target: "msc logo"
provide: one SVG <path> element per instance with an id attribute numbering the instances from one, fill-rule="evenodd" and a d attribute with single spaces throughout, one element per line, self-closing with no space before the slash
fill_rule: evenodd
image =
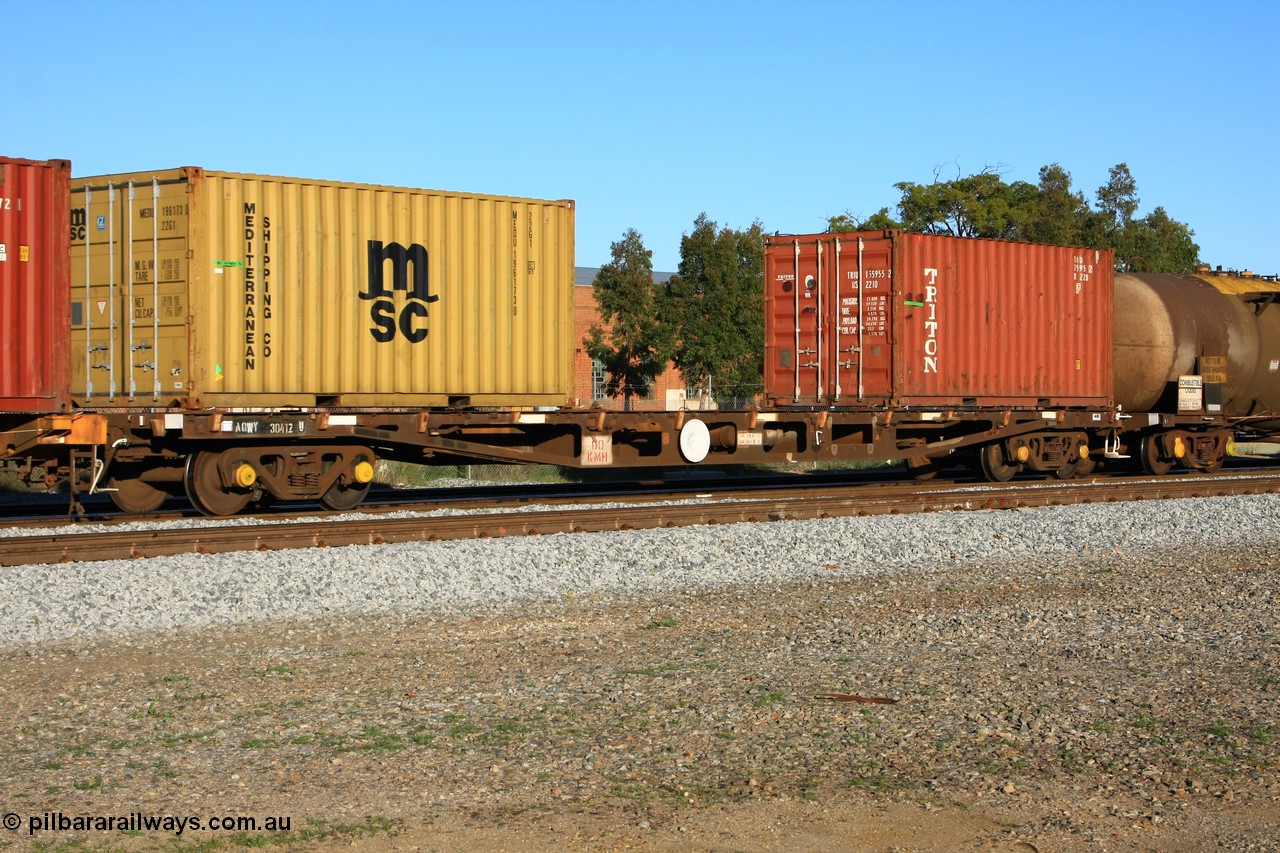
<path id="1" fill-rule="evenodd" d="M 374 326 L 369 329 L 375 340 L 382 343 L 392 342 L 399 334 L 412 343 L 418 343 L 426 339 L 428 332 L 425 322 L 429 315 L 428 304 L 438 301 L 439 296 L 429 293 L 428 252 L 422 245 L 414 244 L 406 248 L 396 243 L 385 244 L 371 239 L 368 243 L 368 290 L 359 294 L 362 300 L 371 300 L 370 315 Z M 392 286 L 390 290 L 386 288 L 384 273 L 387 260 L 392 263 Z M 398 309 L 394 296 L 398 292 L 407 293 L 407 301 Z M 412 267 L 412 288 L 409 284 L 409 268 Z"/>
<path id="2" fill-rule="evenodd" d="M 70 215 L 70 239 L 73 241 L 83 241 L 86 237 L 87 214 L 85 208 L 72 208 Z"/>

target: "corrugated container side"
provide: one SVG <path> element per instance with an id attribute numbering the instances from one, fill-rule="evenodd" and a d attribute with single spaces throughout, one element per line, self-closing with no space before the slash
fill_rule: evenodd
<path id="1" fill-rule="evenodd" d="M 964 404 L 1023 407 L 1109 405 L 1113 399 L 1112 370 L 1113 269 L 1110 251 L 990 240 L 901 234 L 895 267 L 897 284 L 908 295 L 894 306 L 902 311 L 899 366 L 902 370 L 896 391 L 901 405 Z"/>
<path id="2" fill-rule="evenodd" d="M 82 186 L 93 185 L 91 221 L 123 223 L 115 242 L 135 250 L 134 261 L 113 260 L 89 248 L 95 279 L 112 269 L 130 269 L 134 297 L 124 296 L 125 314 L 145 334 L 152 302 L 159 305 L 158 397 L 193 406 L 335 405 L 340 406 L 445 405 L 564 405 L 572 395 L 573 203 L 216 172 L 190 169 L 89 179 Z M 128 188 L 157 199 L 108 212 L 98 204 L 106 183 Z M 152 388 L 117 358 L 117 392 L 152 397 Z M 179 336 L 166 345 L 163 325 L 172 322 Z M 86 361 L 92 365 L 95 344 L 88 344 Z M 85 265 L 73 260 L 73 279 Z M 99 317 L 102 335 L 109 324 Z"/>
<path id="3" fill-rule="evenodd" d="M 1111 251 L 890 232 L 773 237 L 766 251 L 766 396 L 775 403 L 887 406 L 1006 406 L 1023 408 L 1110 405 L 1113 399 L 1112 370 L 1113 271 Z"/>
<path id="4" fill-rule="evenodd" d="M 68 295 L 67 290 L 69 229 L 68 212 L 70 164 L 67 160 L 39 161 L 0 157 L 0 411 L 55 411 L 66 407 L 69 377 Z"/>

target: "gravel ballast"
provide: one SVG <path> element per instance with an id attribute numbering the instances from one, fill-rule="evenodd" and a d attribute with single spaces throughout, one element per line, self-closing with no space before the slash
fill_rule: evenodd
<path id="1" fill-rule="evenodd" d="M 20 816 L 105 814 L 291 816 L 288 834 L 59 832 L 0 834 L 0 845 L 184 851 L 198 844 L 325 851 L 804 850 L 1280 851 L 1280 686 L 1278 498 L 1269 496 L 731 526 L 21 568 L 1 575 L 0 811 Z"/>
<path id="2" fill-rule="evenodd" d="M 664 530 L 207 555 L 19 567 L 0 572 L 0 645 L 196 626 L 226 625 L 347 615 L 455 613 L 513 603 L 555 599 L 570 595 L 633 595 L 676 588 L 708 588 L 723 584 L 773 582 L 825 575 L 833 566 L 854 574 L 926 569 L 958 560 L 1019 560 L 1033 557 L 1074 559 L 1091 553 L 1192 544 L 1274 543 L 1280 551 L 1280 496 L 1266 495 L 1067 507 L 699 527 Z"/>

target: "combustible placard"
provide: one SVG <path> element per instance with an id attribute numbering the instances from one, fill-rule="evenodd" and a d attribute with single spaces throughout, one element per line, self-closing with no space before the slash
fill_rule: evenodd
<path id="1" fill-rule="evenodd" d="M 1183 412 L 1197 412 L 1203 410 L 1203 381 L 1201 376 L 1180 376 L 1178 387 L 1178 411 Z"/>

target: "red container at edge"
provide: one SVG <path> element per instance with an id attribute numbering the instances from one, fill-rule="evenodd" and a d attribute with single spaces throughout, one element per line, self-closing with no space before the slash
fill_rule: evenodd
<path id="1" fill-rule="evenodd" d="M 69 214 L 70 162 L 65 160 L 39 161 L 0 157 L 0 412 L 60 411 L 68 405 L 70 326 L 69 299 Z"/>

